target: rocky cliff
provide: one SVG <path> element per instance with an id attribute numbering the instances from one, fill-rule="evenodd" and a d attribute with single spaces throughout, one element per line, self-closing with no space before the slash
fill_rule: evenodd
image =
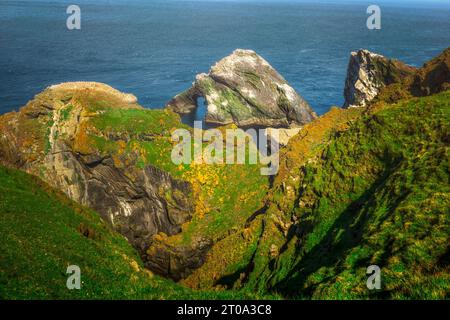
<path id="1" fill-rule="evenodd" d="M 444 299 L 448 297 L 449 264 L 450 196 L 448 162 L 448 138 L 450 130 L 449 91 L 427 97 L 404 100 L 391 105 L 387 104 L 371 110 L 360 108 L 334 109 L 310 125 L 304 127 L 301 133 L 292 139 L 281 158 L 280 173 L 268 195 L 268 207 L 264 214 L 265 227 L 253 259 L 247 263 L 253 266 L 244 283 L 237 278 L 235 283 L 255 290 L 265 288 L 293 298 L 365 299 L 369 298 L 394 299 Z M 382 289 L 370 291 L 366 286 L 366 268 L 371 265 L 380 266 L 382 274 Z"/>
<path id="2" fill-rule="evenodd" d="M 243 50 L 237 49 L 229 56 L 216 63 L 210 70 L 208 74 L 198 74 L 191 88 L 175 97 L 166 106 L 178 113 L 189 113 L 197 107 L 197 100 L 200 96 L 205 98 L 207 105 L 206 121 L 210 123 L 227 124 L 234 123 L 239 126 L 290 127 L 303 125 L 315 119 L 316 115 L 309 105 L 268 62 L 251 50 Z"/>
<path id="3" fill-rule="evenodd" d="M 391 86 L 408 93 L 411 88 L 408 79 L 414 79 L 415 74 L 383 88 L 371 108 L 335 108 L 302 128 L 280 152 L 280 171 L 273 179 L 263 207 L 249 218 L 244 228 L 214 244 L 210 250 L 204 264 L 182 282 L 196 288 L 242 289 L 258 292 L 276 292 L 284 297 L 326 299 L 364 299 L 371 298 L 414 299 L 433 298 L 442 299 L 448 297 L 449 261 L 449 235 L 450 217 L 448 213 L 449 197 L 447 152 L 450 126 L 449 91 L 443 92 L 426 97 L 397 96 L 393 104 L 391 99 L 384 100 Z M 374 263 L 382 269 L 382 290 L 369 291 L 366 286 L 366 268 Z M 429 73 L 437 69 L 444 70 L 441 56 L 426 64 L 427 70 L 420 71 L 423 79 L 429 78 Z M 430 92 L 446 91 L 445 78 L 441 76 L 430 88 Z"/>
<path id="4" fill-rule="evenodd" d="M 425 96 L 437 93 L 446 90 L 450 88 L 450 48 L 447 48 L 444 52 L 435 58 L 428 62 L 413 75 L 409 81 L 409 89 L 414 96 Z"/>
<path id="5" fill-rule="evenodd" d="M 210 165 L 204 164 L 174 165 L 170 158 L 172 147 L 169 134 L 176 128 L 193 129 L 181 124 L 178 116 L 170 110 L 145 110 L 137 104 L 134 96 L 121 93 L 106 85 L 94 83 L 71 83 L 53 86 L 38 95 L 18 112 L 9 113 L 0 117 L 0 159 L 2 163 L 19 168 L 42 178 L 74 199 L 98 210 L 103 218 L 128 238 L 140 252 L 147 268 L 198 289 L 245 289 L 237 292 L 273 293 L 286 298 L 348 299 L 387 298 L 448 298 L 449 269 L 449 195 L 448 146 L 450 126 L 448 79 L 448 49 L 443 54 L 418 70 L 399 76 L 384 58 L 370 54 L 365 59 L 367 66 L 353 73 L 370 82 L 384 81 L 374 98 L 366 103 L 370 108 L 335 108 L 300 128 L 291 128 L 280 137 L 286 145 L 280 152 L 279 174 L 269 180 L 260 174 L 260 165 Z M 382 290 L 366 290 L 366 267 L 373 264 L 380 266 L 383 276 Z M 35 191 L 13 185 L 4 190 L 36 202 Z M 13 207 L 16 201 L 3 197 L 0 204 L 11 219 L 11 211 L 24 212 Z M 79 234 L 94 239 L 97 228 L 80 226 Z M 4 181 L 0 186 L 11 184 L 11 178 L 0 172 Z M 187 100 L 186 108 L 195 108 L 195 99 Z M 1 226 L 9 234 L 10 222 Z M 22 238 L 33 242 L 32 236 L 26 235 Z M 47 210 L 47 216 L 52 216 L 55 210 Z M 38 241 L 47 241 L 40 233 Z M 54 228 L 55 224 L 47 223 L 45 227 Z"/>
<path id="6" fill-rule="evenodd" d="M 345 98 L 344 107 L 365 107 L 378 95 L 381 89 L 388 85 L 400 82 L 406 77 L 411 75 L 416 71 L 415 68 L 408 66 L 400 61 L 389 59 L 381 55 L 373 53 L 367 50 L 360 50 L 357 52 L 352 52 L 350 58 L 347 70 L 347 75 L 345 83 L 344 96 Z"/>
<path id="7" fill-rule="evenodd" d="M 137 104 L 134 96 L 122 93 L 106 85 L 97 83 L 67 83 L 50 87 L 37 96 L 18 112 L 10 113 L 1 117 L 0 132 L 0 158 L 3 163 L 17 167 L 42 178 L 56 188 L 65 192 L 70 198 L 99 212 L 114 228 L 127 237 L 130 242 L 142 252 L 144 252 L 152 236 L 158 232 L 174 234 L 179 232 L 182 224 L 191 218 L 193 211 L 190 183 L 174 178 L 168 173 L 153 165 L 138 166 L 139 157 L 143 155 L 139 148 L 132 148 L 138 141 L 152 143 L 168 138 L 168 133 L 155 128 L 157 118 L 141 117 L 131 118 L 132 127 L 125 127 L 116 122 L 122 116 L 145 115 L 146 111 Z M 158 113 L 159 120 L 177 118 L 167 112 Z M 137 122 L 147 120 L 147 124 Z"/>
<path id="8" fill-rule="evenodd" d="M 372 102 L 372 104 L 383 103 L 393 103 L 400 100 L 415 97 L 420 97 L 427 96 L 447 90 L 450 86 L 450 48 L 448 48 L 439 55 L 423 65 L 421 68 L 416 69 L 413 73 L 401 78 L 397 81 L 381 88 L 378 94 Z"/>
<path id="9" fill-rule="evenodd" d="M 147 267 L 160 274 L 178 280 L 185 277 L 203 263 L 206 254 L 214 241 L 229 233 L 231 229 L 244 225 L 247 218 L 261 206 L 260 202 L 266 191 L 267 178 L 260 175 L 260 165 L 175 165 L 170 158 L 174 144 L 171 139 L 171 132 L 176 129 L 193 129 L 181 123 L 178 115 L 170 110 L 147 110 L 138 105 L 134 96 L 122 93 L 106 85 L 98 83 L 66 83 L 50 87 L 38 95 L 19 111 L 6 114 L 0 117 L 0 162 L 21 169 L 41 178 L 79 203 L 96 210 L 111 225 L 128 239 L 139 251 Z"/>

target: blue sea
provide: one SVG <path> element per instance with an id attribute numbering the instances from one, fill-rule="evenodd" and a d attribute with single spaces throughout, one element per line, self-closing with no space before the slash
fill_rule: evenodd
<path id="1" fill-rule="evenodd" d="M 170 98 L 188 88 L 197 73 L 207 72 L 210 66 L 237 48 L 253 49 L 271 63 L 312 106 L 321 115 L 334 105 L 342 105 L 346 69 L 350 52 L 362 48 L 402 60 L 414 66 L 420 66 L 450 45 L 450 2 L 411 1 L 378 1 L 382 11 L 382 30 L 370 30 L 366 28 L 367 7 L 375 1 L 237 1 L 172 1 L 168 0 L 96 1 L 4 1 L 0 2 L 0 113 L 17 110 L 36 94 L 51 84 L 78 80 L 104 82 L 122 91 L 134 93 L 144 107 L 161 109 Z M 67 30 L 66 25 L 66 9 L 69 4 L 78 4 L 81 9 L 81 30 Z"/>

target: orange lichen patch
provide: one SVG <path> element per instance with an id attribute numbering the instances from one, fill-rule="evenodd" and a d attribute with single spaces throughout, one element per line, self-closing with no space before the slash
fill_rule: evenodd
<path id="1" fill-rule="evenodd" d="M 122 155 L 125 151 L 127 145 L 125 141 L 121 140 L 119 140 L 118 142 L 117 140 L 118 149 L 117 153 L 119 154 L 117 155 Z"/>
<path id="2" fill-rule="evenodd" d="M 18 113 L 14 112 L 10 112 L 1 116 L 0 129 L 1 132 L 5 132 L 6 130 L 10 128 L 11 125 L 10 122 L 17 118 Z"/>
<path id="3" fill-rule="evenodd" d="M 73 150 L 76 152 L 83 154 L 89 154 L 93 152 L 94 151 L 92 147 L 92 142 L 89 135 L 90 127 L 87 122 L 83 122 L 79 124 L 79 126 L 78 130 L 74 137 L 73 146 Z"/>
<path id="4" fill-rule="evenodd" d="M 195 201 L 195 213 L 201 218 L 211 211 L 208 199 L 213 196 L 215 189 L 219 183 L 219 176 L 215 168 L 210 165 L 206 164 L 199 164 L 191 163 L 188 170 L 183 173 L 183 179 L 191 183 Z"/>
<path id="5" fill-rule="evenodd" d="M 22 113 L 13 112 L 0 116 L 0 138 L 1 150 L 3 153 L 2 157 L 6 160 L 12 163 L 28 162 L 32 162 L 37 160 L 44 155 L 45 144 L 47 133 L 47 122 L 50 117 L 44 115 L 32 118 Z M 31 102 L 27 105 L 31 108 Z"/>

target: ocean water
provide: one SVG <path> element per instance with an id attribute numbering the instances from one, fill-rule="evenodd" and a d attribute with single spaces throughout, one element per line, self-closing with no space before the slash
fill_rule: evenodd
<path id="1" fill-rule="evenodd" d="M 0 2 L 0 113 L 17 110 L 36 94 L 51 84 L 69 81 L 95 81 L 104 82 L 122 91 L 135 94 L 143 106 L 150 108 L 162 108 L 170 98 L 188 88 L 197 73 L 207 72 L 210 66 L 237 48 L 253 49 L 271 63 L 312 106 L 321 115 L 333 105 L 342 105 L 347 63 L 350 52 L 362 48 L 400 59 L 418 67 L 450 45 L 450 5 L 448 1 L 431 4 L 427 1 L 410 3 L 404 2 L 385 2 L 381 5 L 382 15 L 382 30 L 369 31 L 366 27 L 368 1 L 352 2 L 327 1 L 330 3 L 291 1 L 156 1 L 146 0 L 122 1 L 6 1 Z M 76 3 L 80 6 L 82 15 L 81 30 L 69 31 L 66 27 L 66 6 Z"/>

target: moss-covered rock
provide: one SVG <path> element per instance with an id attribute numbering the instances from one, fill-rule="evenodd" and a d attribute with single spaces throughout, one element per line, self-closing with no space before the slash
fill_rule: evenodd
<path id="1" fill-rule="evenodd" d="M 153 235 L 160 231 L 170 234 L 177 234 L 181 229 L 181 225 L 192 217 L 193 209 L 192 191 L 189 183 L 173 177 L 159 166 L 157 161 L 148 161 L 154 153 L 160 153 L 164 145 L 171 146 L 169 128 L 181 125 L 178 116 L 170 111 L 152 111 L 146 110 L 137 104 L 137 99 L 132 95 L 122 93 L 104 84 L 75 82 L 51 86 L 36 97 L 17 113 L 12 113 L 2 116 L 0 157 L 3 162 L 14 165 L 42 178 L 56 188 L 65 192 L 70 198 L 99 212 L 103 218 L 123 234 L 143 253 Z M 158 193 L 160 189 L 183 196 L 176 197 L 170 202 Z M 146 166 L 140 166 L 141 161 L 145 162 Z"/>
<path id="2" fill-rule="evenodd" d="M 303 125 L 315 119 L 316 115 L 308 104 L 286 81 L 269 63 L 253 51 L 237 49 L 230 55 L 216 63 L 210 70 L 208 74 L 198 74 L 193 87 L 175 97 L 168 103 L 167 107 L 179 113 L 188 113 L 197 107 L 197 101 L 198 97 L 204 97 L 207 103 L 207 112 L 205 120 L 210 123 L 223 124 L 234 123 L 239 126 L 289 127 Z"/>

